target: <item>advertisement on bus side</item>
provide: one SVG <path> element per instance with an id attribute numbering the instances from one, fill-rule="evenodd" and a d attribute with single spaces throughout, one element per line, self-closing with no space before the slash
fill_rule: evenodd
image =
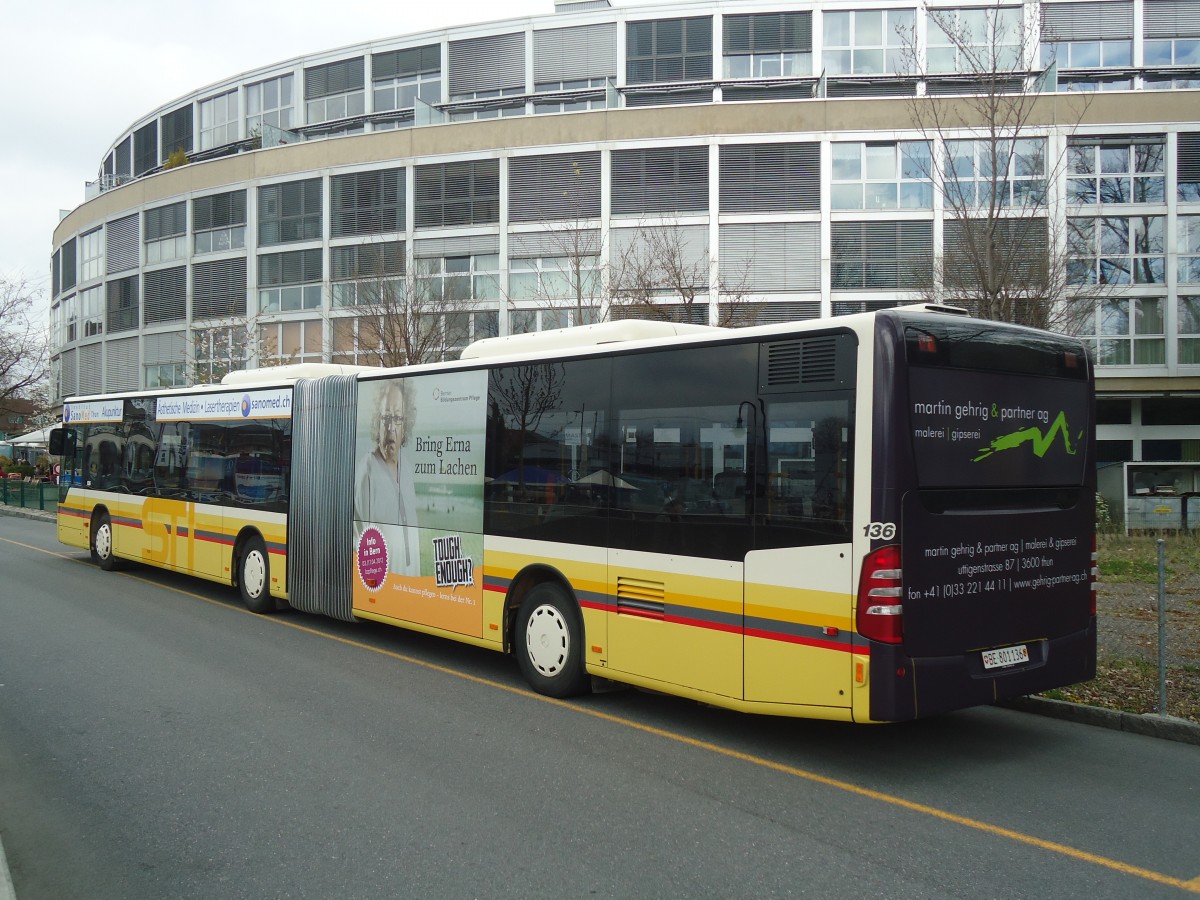
<path id="1" fill-rule="evenodd" d="M 487 380 L 485 372 L 435 374 L 365 382 L 359 386 L 354 483 L 355 528 L 353 606 L 356 611 L 427 625 L 462 634 L 480 635 L 482 627 L 483 490 Z"/>

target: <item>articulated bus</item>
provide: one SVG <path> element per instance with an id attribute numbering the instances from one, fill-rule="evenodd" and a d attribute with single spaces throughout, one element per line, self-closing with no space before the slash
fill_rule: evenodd
<path id="1" fill-rule="evenodd" d="M 511 654 L 535 691 L 562 698 L 614 681 L 746 712 L 864 722 L 909 720 L 1088 680 L 1095 672 L 1094 373 L 1088 351 L 1077 339 L 968 317 L 947 307 L 923 305 L 824 320 L 734 329 L 629 321 L 482 340 L 451 362 L 394 369 L 295 367 L 234 373 L 220 385 L 69 399 L 53 442 L 63 458 L 57 534 L 107 569 L 131 560 L 230 584 L 256 613 L 282 608 L 396 625 Z"/>

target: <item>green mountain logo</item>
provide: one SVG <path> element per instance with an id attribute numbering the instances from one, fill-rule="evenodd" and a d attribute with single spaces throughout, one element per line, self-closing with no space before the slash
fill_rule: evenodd
<path id="1" fill-rule="evenodd" d="M 1041 459 L 1054 443 L 1057 435 L 1061 433 L 1065 451 L 1071 456 L 1077 452 L 1070 439 L 1065 412 L 1061 410 L 1045 434 L 1036 425 L 994 438 L 988 447 L 980 448 L 980 453 L 972 462 L 979 462 L 1001 451 L 1014 449 L 1028 442 L 1032 442 L 1033 453 Z"/>

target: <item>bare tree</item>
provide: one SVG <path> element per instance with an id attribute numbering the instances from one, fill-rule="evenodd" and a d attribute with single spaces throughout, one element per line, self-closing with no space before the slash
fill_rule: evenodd
<path id="1" fill-rule="evenodd" d="M 470 317 L 481 305 L 473 297 L 472 274 L 445 271 L 435 259 L 416 259 L 406 263 L 402 242 L 381 242 L 340 249 L 346 257 L 335 269 L 335 306 L 354 309 L 358 324 L 358 347 L 360 354 L 365 351 L 376 364 L 387 367 L 425 363 L 442 359 L 446 352 L 465 342 Z"/>
<path id="2" fill-rule="evenodd" d="M 608 304 L 605 289 L 604 269 L 601 263 L 602 245 L 601 230 L 593 224 L 581 220 L 565 224 L 557 223 L 547 225 L 543 232 L 519 233 L 510 236 L 510 273 L 508 301 L 532 301 L 540 308 L 554 310 L 573 310 L 575 325 L 603 321 Z M 533 258 L 541 262 L 535 267 L 532 263 Z"/>
<path id="3" fill-rule="evenodd" d="M 704 324 L 710 324 L 710 267 L 718 267 L 718 261 L 707 248 L 707 226 L 681 226 L 666 222 L 654 224 L 641 223 L 634 229 L 625 229 L 620 245 L 613 248 L 610 264 L 610 317 L 634 317 Z M 750 302 L 747 288 L 749 265 L 741 271 L 716 277 L 716 289 L 720 300 L 715 324 L 726 327 L 752 325 L 757 313 L 757 305 Z"/>
<path id="4" fill-rule="evenodd" d="M 193 323 L 187 375 L 190 384 L 218 384 L 226 374 L 252 366 L 263 368 L 280 365 L 290 360 L 279 356 L 277 342 L 273 336 L 264 333 L 263 324 L 258 316 L 236 316 Z"/>
<path id="5" fill-rule="evenodd" d="M 922 42 L 914 32 L 903 35 L 908 66 L 926 84 L 926 94 L 909 99 L 910 112 L 925 142 L 905 157 L 906 167 L 931 179 L 943 202 L 943 240 L 940 254 L 935 257 L 932 287 L 924 292 L 924 300 L 966 307 L 980 317 L 1072 332 L 1086 313 L 1079 299 L 1096 297 L 1095 286 L 1079 283 L 1067 242 L 1056 224 L 1064 221 L 1052 190 L 1066 171 L 1067 154 L 1049 154 L 1049 126 L 1069 135 L 1083 118 L 1088 104 L 1087 96 L 1077 94 L 1049 109 L 1041 95 L 1045 74 L 1032 69 L 1038 36 L 1025 14 L 1038 18 L 1038 10 L 997 4 L 968 10 L 926 7 L 927 34 Z"/>
<path id="6" fill-rule="evenodd" d="M 12 398 L 28 398 L 29 393 L 43 382 L 47 375 L 48 337 L 45 322 L 38 319 L 32 312 L 41 295 L 24 279 L 11 279 L 0 276 L 0 403 Z"/>

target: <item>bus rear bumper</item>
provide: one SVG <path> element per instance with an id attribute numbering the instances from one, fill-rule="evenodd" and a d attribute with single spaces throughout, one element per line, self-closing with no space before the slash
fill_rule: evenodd
<path id="1" fill-rule="evenodd" d="M 899 645 L 871 644 L 871 719 L 875 721 L 900 721 L 927 717 L 968 707 L 989 704 L 1089 680 L 1095 676 L 1096 644 L 1096 620 L 1093 615 L 1085 629 L 1039 642 L 1036 651 L 1031 648 L 1031 663 L 1015 667 L 988 671 L 983 669 L 979 651 L 948 657 L 908 657 Z"/>

